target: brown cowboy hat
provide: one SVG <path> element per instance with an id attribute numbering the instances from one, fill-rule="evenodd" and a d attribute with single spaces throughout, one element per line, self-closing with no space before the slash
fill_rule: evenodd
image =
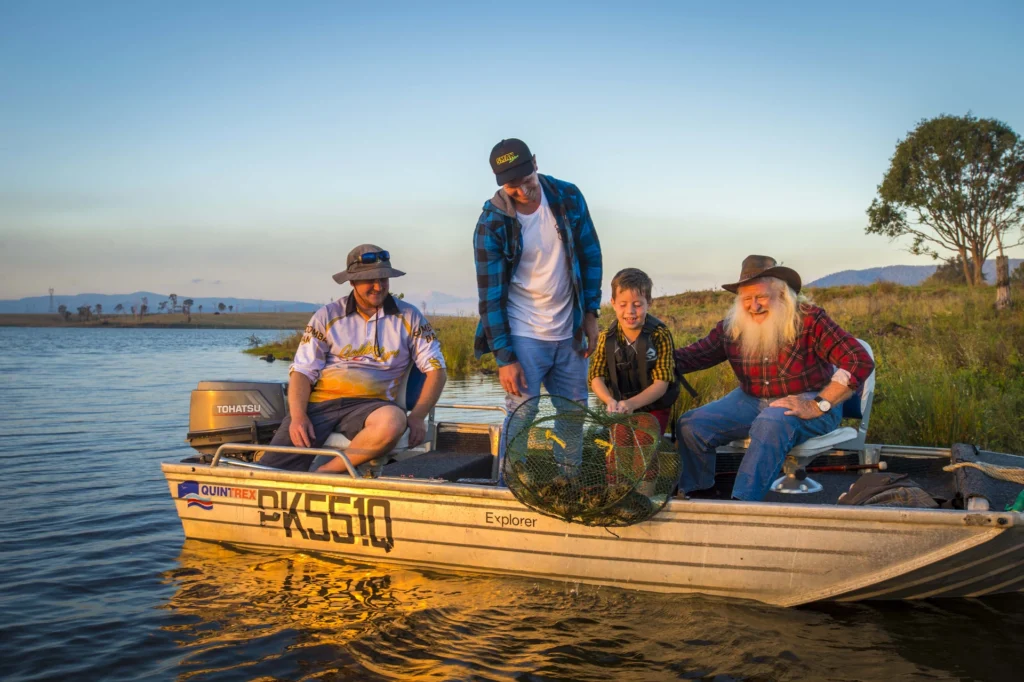
<path id="1" fill-rule="evenodd" d="M 333 279 L 340 284 L 346 281 L 353 281 L 377 279 L 383 279 L 402 276 L 407 273 L 391 267 L 390 253 L 378 246 L 371 244 L 363 244 L 352 249 L 348 254 L 346 270 L 340 272 L 333 275 Z"/>
<path id="2" fill-rule="evenodd" d="M 759 255 L 750 255 L 743 260 L 741 268 L 740 280 L 734 283 L 722 285 L 723 289 L 736 294 L 739 287 L 761 278 L 772 277 L 783 280 L 796 292 L 800 291 L 802 284 L 800 275 L 792 269 L 784 266 L 779 266 L 773 257 Z"/>

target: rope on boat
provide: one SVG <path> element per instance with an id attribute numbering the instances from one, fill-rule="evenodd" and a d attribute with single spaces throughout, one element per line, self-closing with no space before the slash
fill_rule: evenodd
<path id="1" fill-rule="evenodd" d="M 989 476 L 996 479 L 1012 482 L 1024 485 L 1024 468 L 1008 467 L 1002 467 L 984 463 L 966 462 L 962 462 L 942 467 L 944 472 L 952 472 L 960 468 L 967 467 L 972 467 L 977 469 Z"/>

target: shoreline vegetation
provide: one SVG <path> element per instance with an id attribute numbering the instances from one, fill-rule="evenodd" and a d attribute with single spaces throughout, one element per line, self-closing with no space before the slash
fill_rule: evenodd
<path id="1" fill-rule="evenodd" d="M 911 445 L 949 446 L 957 442 L 968 442 L 987 449 L 1024 455 L 1024 304 L 1024 289 L 1015 286 L 1015 307 L 997 312 L 989 286 L 937 285 L 904 286 L 881 282 L 866 286 L 849 286 L 807 290 L 808 295 L 848 331 L 871 344 L 877 362 L 877 388 L 869 432 L 871 442 Z M 152 328 L 301 330 L 268 344 L 254 336 L 247 353 L 290 361 L 297 347 L 310 313 L 236 313 L 215 315 L 209 311 L 186 322 L 183 314 L 159 313 L 144 316 L 112 315 L 66 321 L 56 314 L 1 314 L 0 326 L 126 328 Z M 697 291 L 656 298 L 650 312 L 667 324 L 678 348 L 704 336 L 724 315 L 733 298 L 725 291 Z M 472 349 L 477 317 L 430 315 L 452 377 L 496 373 L 493 355 L 476 360 Z M 675 407 L 676 414 L 721 397 L 737 385 L 730 368 L 726 364 L 687 376 L 700 395 L 696 402 L 684 391 Z M 603 329 L 614 317 L 608 306 L 602 309 L 600 325 Z"/>
<path id="2" fill-rule="evenodd" d="M 807 294 L 843 327 L 872 346 L 877 365 L 876 390 L 869 430 L 870 442 L 948 447 L 957 442 L 971 443 L 985 449 L 1024 455 L 1024 305 L 996 312 L 990 287 L 942 286 L 905 286 L 882 282 L 869 285 L 807 290 Z M 732 302 L 732 295 L 724 291 L 701 291 L 656 298 L 650 311 L 671 329 L 677 348 L 703 337 L 721 319 Z M 473 356 L 473 341 L 477 317 L 432 317 L 451 376 L 459 377 L 477 373 L 493 374 L 497 369 L 491 354 L 478 361 Z M 725 395 L 738 385 L 730 367 L 726 364 L 687 376 L 700 395 L 696 401 L 683 391 L 673 411 L 677 414 Z M 248 349 L 247 353 L 290 360 L 302 337 L 299 331 L 281 341 Z M 606 305 L 599 320 L 602 329 L 615 317 Z"/>
<path id="3" fill-rule="evenodd" d="M 256 313 L 191 313 L 191 322 L 187 321 L 185 314 L 178 313 L 154 313 L 140 317 L 127 314 L 93 314 L 87 319 L 71 319 L 66 321 L 57 313 L 28 313 L 0 314 L 0 327 L 81 327 L 110 328 L 171 328 L 194 329 L 250 329 L 289 330 L 305 326 L 312 313 L 304 312 L 274 313 L 270 312 Z"/>

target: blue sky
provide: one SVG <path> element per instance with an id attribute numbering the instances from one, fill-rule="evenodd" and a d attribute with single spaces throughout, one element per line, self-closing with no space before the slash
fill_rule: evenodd
<path id="1" fill-rule="evenodd" d="M 896 144 L 920 119 L 946 113 L 1000 118 L 1024 135 L 1022 3 L 791 4 L 782 9 L 737 3 L 528 3 L 482 8 L 476 3 L 322 3 L 7 3 L 0 9 L 0 298 L 83 292 L 175 291 L 182 295 L 321 300 L 343 293 L 330 279 L 351 247 L 367 240 L 386 246 L 408 276 L 392 285 L 418 298 L 430 291 L 475 297 L 470 237 L 481 205 L 496 189 L 485 157 L 501 137 L 520 136 L 537 155 L 541 171 L 575 182 L 585 193 L 604 248 L 606 281 L 621 267 L 641 266 L 653 276 L 658 294 L 731 282 L 748 252 L 768 253 L 798 269 L 809 280 L 837 270 L 898 263 L 929 263 L 878 237 L 864 235 L 865 213 Z"/>

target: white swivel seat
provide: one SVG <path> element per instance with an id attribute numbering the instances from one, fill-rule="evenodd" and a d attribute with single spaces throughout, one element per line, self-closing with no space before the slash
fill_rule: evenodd
<path id="1" fill-rule="evenodd" d="M 836 450 L 856 452 L 860 454 L 861 463 L 865 465 L 865 445 L 875 386 L 875 373 L 873 370 L 859 392 L 847 400 L 859 402 L 859 423 L 857 427 L 842 426 L 827 434 L 812 438 L 791 449 L 785 458 L 782 471 L 783 475 L 772 483 L 771 491 L 779 493 L 806 494 L 820 492 L 823 488 L 820 483 L 806 476 L 805 468 L 813 459 L 825 452 Z M 734 441 L 725 446 L 719 447 L 716 451 L 723 454 L 735 454 L 745 452 L 751 441 L 747 439 Z M 866 341 L 858 340 L 874 360 L 873 350 Z M 856 414 L 858 410 L 854 409 L 851 418 L 857 418 Z M 849 414 L 844 403 L 844 413 Z"/>
<path id="2" fill-rule="evenodd" d="M 423 375 L 419 371 L 411 361 L 398 388 L 395 403 L 407 413 L 410 406 L 415 404 L 422 386 Z M 387 454 L 366 462 L 356 467 L 361 476 L 372 478 L 379 477 L 384 466 L 395 453 L 409 451 L 409 429 L 407 428 L 391 452 Z M 345 452 L 351 445 L 350 439 L 340 432 L 334 431 L 327 439 L 324 444 L 324 448 L 330 448 Z M 429 443 L 423 443 L 415 449 L 416 453 L 429 448 Z M 413 380 L 414 389 L 409 391 L 410 378 L 415 372 L 416 376 Z M 314 466 L 320 466 L 318 461 Z"/>

